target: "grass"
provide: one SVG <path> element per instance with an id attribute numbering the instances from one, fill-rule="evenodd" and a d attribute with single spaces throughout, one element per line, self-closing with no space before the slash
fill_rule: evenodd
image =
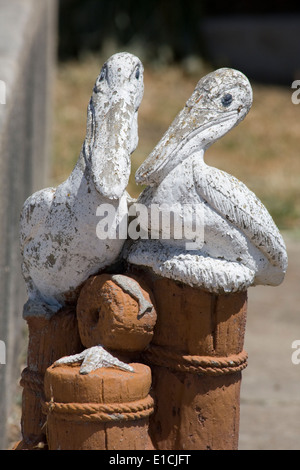
<path id="1" fill-rule="evenodd" d="M 298 230 L 300 218 L 300 196 L 299 121 L 300 105 L 294 105 L 291 100 L 292 91 L 288 83 L 287 88 L 263 85 L 253 83 L 254 102 L 251 111 L 242 123 L 208 149 L 205 159 L 208 164 L 227 171 L 241 180 L 252 189 L 267 207 L 280 229 L 289 230 Z M 86 109 L 94 82 L 104 60 L 95 56 L 88 56 L 77 62 L 67 62 L 58 66 L 55 90 L 53 161 L 51 183 L 55 185 L 67 178 L 77 159 L 85 136 L 86 116 Z M 190 95 L 202 74 L 196 76 L 187 74 L 182 67 L 177 66 L 156 68 L 145 66 L 145 93 L 139 113 L 139 146 L 132 156 L 132 173 L 128 188 L 130 194 L 136 197 L 142 189 L 134 183 L 134 173 L 156 144 Z"/>

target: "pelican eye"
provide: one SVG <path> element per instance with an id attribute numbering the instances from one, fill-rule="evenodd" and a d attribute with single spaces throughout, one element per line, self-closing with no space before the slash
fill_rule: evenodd
<path id="1" fill-rule="evenodd" d="M 138 80 L 140 76 L 140 69 L 141 68 L 137 67 L 135 75 L 135 78 Z"/>
<path id="2" fill-rule="evenodd" d="M 232 103 L 233 99 L 233 98 L 231 94 L 228 93 L 224 95 L 221 100 L 222 105 L 225 107 L 229 106 Z"/>

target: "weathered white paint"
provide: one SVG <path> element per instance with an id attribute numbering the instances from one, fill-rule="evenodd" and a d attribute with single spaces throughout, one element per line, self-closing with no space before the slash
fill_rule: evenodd
<path id="1" fill-rule="evenodd" d="M 126 189 L 130 172 L 130 156 L 138 144 L 137 121 L 137 114 L 143 95 L 143 66 L 138 58 L 128 53 L 120 53 L 114 55 L 104 64 L 95 84 L 87 112 L 87 128 L 86 135 L 77 164 L 68 179 L 56 188 L 48 188 L 37 192 L 27 199 L 22 210 L 20 234 L 21 250 L 23 258 L 22 269 L 28 292 L 28 301 L 24 309 L 24 316 L 35 314 L 47 315 L 57 311 L 67 301 L 76 295 L 76 289 L 92 274 L 96 273 L 115 262 L 119 256 L 124 243 L 122 239 L 110 238 L 101 241 L 96 234 L 96 227 L 99 219 L 96 215 L 97 207 L 105 203 L 113 204 L 117 210 L 115 223 L 118 224 L 127 211 L 128 196 Z"/>
<path id="2" fill-rule="evenodd" d="M 95 346 L 87 349 L 80 353 L 74 355 L 62 357 L 54 363 L 55 367 L 67 364 L 73 364 L 78 362 L 82 362 L 80 369 L 80 374 L 87 374 L 92 371 L 104 367 L 113 367 L 118 368 L 122 370 L 130 372 L 134 372 L 133 367 L 121 361 L 117 358 L 113 356 L 108 352 L 100 345 Z"/>
<path id="3" fill-rule="evenodd" d="M 284 241 L 267 210 L 255 195 L 242 183 L 234 177 L 205 163 L 203 158 L 205 149 L 233 128 L 246 116 L 252 105 L 252 90 L 248 79 L 240 72 L 232 69 L 224 68 L 207 75 L 199 81 L 192 95 L 153 151 L 137 171 L 136 178 L 137 183 L 149 185 L 136 201 L 149 207 L 151 204 L 176 206 L 176 204 L 202 204 L 204 216 L 204 237 L 202 249 L 186 251 L 185 246 L 186 240 L 139 240 L 132 245 L 128 254 L 128 261 L 133 264 L 150 267 L 156 274 L 217 293 L 238 291 L 257 284 L 277 285 L 281 283 L 287 268 L 287 256 Z"/>

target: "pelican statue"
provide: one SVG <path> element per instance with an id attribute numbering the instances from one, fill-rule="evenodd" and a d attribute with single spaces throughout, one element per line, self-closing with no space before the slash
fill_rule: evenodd
<path id="1" fill-rule="evenodd" d="M 119 53 L 112 56 L 103 66 L 95 83 L 87 111 L 86 136 L 76 165 L 68 179 L 56 188 L 48 188 L 36 192 L 25 201 L 21 214 L 20 229 L 20 240 L 22 259 L 22 270 L 28 293 L 28 300 L 25 304 L 23 314 L 24 318 L 37 315 L 51 316 L 67 303 L 76 301 L 81 286 L 88 277 L 101 271 L 117 262 L 125 241 L 122 237 L 115 236 L 115 230 L 127 214 L 130 198 L 126 191 L 131 166 L 130 157 L 138 144 L 137 119 L 138 111 L 143 95 L 143 67 L 141 61 L 130 53 Z M 113 207 L 114 219 L 105 239 L 100 239 L 95 232 L 99 219 L 97 213 L 98 207 Z M 99 347 L 97 354 L 107 363 L 108 353 Z M 126 290 L 131 289 L 125 279 L 123 283 Z M 122 284 L 122 276 L 117 276 L 116 281 Z M 89 351 L 80 356 L 91 355 Z"/>
<path id="2" fill-rule="evenodd" d="M 277 285 L 282 282 L 287 268 L 287 256 L 284 241 L 268 211 L 254 193 L 235 177 L 225 172 L 207 165 L 204 161 L 204 151 L 244 119 L 252 106 L 252 89 L 247 77 L 240 72 L 229 68 L 221 68 L 203 77 L 198 83 L 194 91 L 167 131 L 149 156 L 136 172 L 136 183 L 147 185 L 136 202 L 141 206 L 146 206 L 149 212 L 149 218 L 141 219 L 144 236 L 134 241 L 128 249 L 127 259 L 130 264 L 147 267 L 158 275 L 215 293 L 224 293 L 242 291 L 253 285 Z M 199 233 L 192 239 L 185 236 L 172 236 L 168 238 L 161 236 L 161 230 L 151 231 L 151 211 L 153 206 L 157 208 L 169 206 L 184 226 L 191 222 L 193 215 L 193 208 L 197 208 Z M 187 206 L 191 211 L 183 211 Z"/>
<path id="3" fill-rule="evenodd" d="M 87 125 L 86 136 L 76 165 L 68 179 L 56 188 L 49 188 L 38 191 L 26 200 L 21 215 L 21 227 L 20 232 L 22 259 L 22 268 L 28 292 L 28 298 L 32 308 L 39 309 L 44 306 L 48 310 L 55 312 L 76 295 L 78 287 L 91 275 L 96 273 L 115 262 L 120 254 L 125 240 L 108 236 L 104 241 L 97 237 L 96 229 L 99 219 L 96 214 L 98 207 L 103 204 L 111 204 L 116 210 L 116 226 L 127 212 L 128 196 L 126 189 L 130 173 L 130 156 L 138 144 L 137 123 L 137 116 L 143 93 L 143 67 L 139 59 L 128 53 L 120 53 L 114 55 L 104 64 L 95 84 L 87 111 Z"/>

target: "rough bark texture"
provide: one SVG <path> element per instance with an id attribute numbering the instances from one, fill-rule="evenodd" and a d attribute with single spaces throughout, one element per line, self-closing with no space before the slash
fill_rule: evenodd
<path id="1" fill-rule="evenodd" d="M 27 368 L 23 370 L 22 374 L 21 385 L 24 387 L 22 399 L 22 414 L 21 425 L 23 440 L 22 446 L 30 448 L 34 448 L 41 443 L 46 443 L 45 429 L 44 425 L 46 418 L 42 411 L 42 402 L 44 399 L 44 375 L 48 367 L 56 360 L 65 355 L 77 353 L 83 349 L 80 339 L 78 329 L 75 312 L 75 308 L 70 307 L 61 310 L 59 313 L 50 318 L 40 317 L 31 317 L 27 318 L 29 333 Z"/>
<path id="2" fill-rule="evenodd" d="M 161 450 L 202 449 L 229 450 L 238 448 L 239 416 L 241 371 L 246 365 L 246 356 L 243 350 L 247 304 L 247 292 L 217 296 L 207 292 L 181 285 L 166 279 L 160 279 L 153 283 L 153 290 L 156 302 L 158 317 L 153 340 L 148 352 L 147 357 L 152 369 L 155 404 L 155 412 L 150 420 L 150 433 L 155 447 Z M 217 367 L 220 362 L 224 367 Z M 200 370 L 199 364 L 203 366 Z"/>

